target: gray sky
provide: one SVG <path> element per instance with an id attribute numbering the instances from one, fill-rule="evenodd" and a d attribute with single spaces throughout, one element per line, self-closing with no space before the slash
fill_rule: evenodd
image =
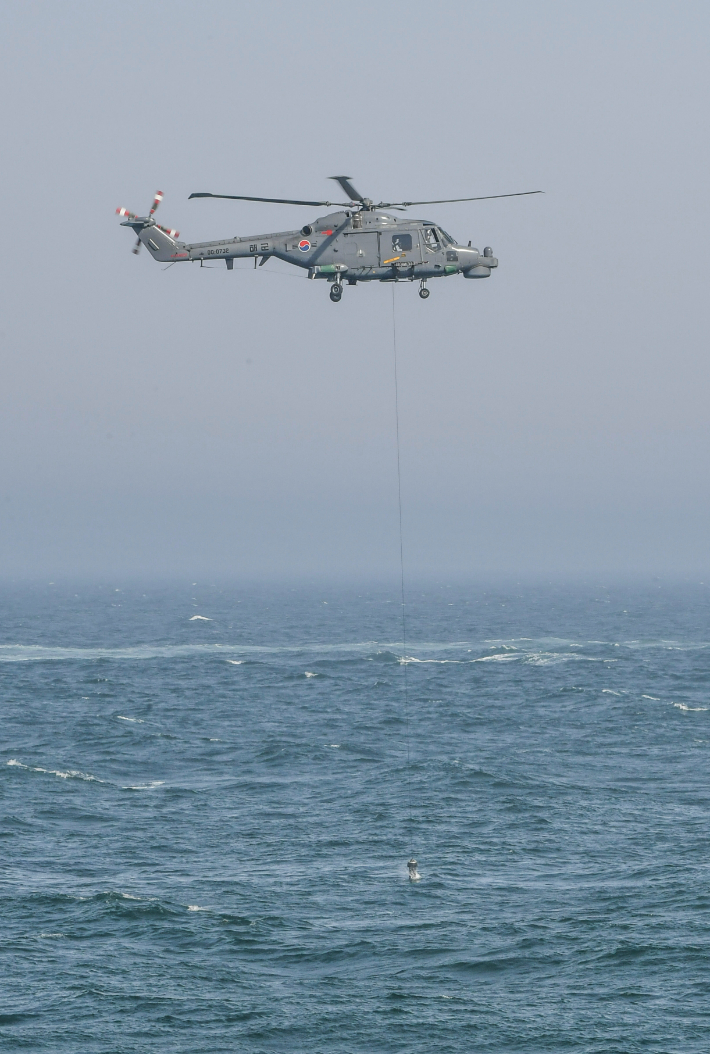
<path id="1" fill-rule="evenodd" d="M 117 224 L 117 205 L 145 212 L 156 189 L 165 191 L 159 218 L 189 240 L 299 228 L 317 209 L 187 199 L 190 191 L 305 197 L 332 197 L 328 175 L 346 173 L 372 198 L 434 198 L 545 189 L 540 197 L 412 209 L 438 222 L 461 241 L 493 246 L 501 265 L 489 280 L 432 282 L 429 301 L 419 301 L 414 284 L 397 286 L 405 550 L 409 573 L 702 572 L 709 569 L 708 344 L 708 4 L 640 2 L 360 2 L 123 2 L 5 4 L 0 14 L 3 220 L 0 417 L 0 573 L 10 576 L 148 574 L 390 574 L 398 560 L 390 285 L 347 288 L 340 306 L 329 302 L 326 287 L 279 263 L 254 271 L 162 266 L 131 254 L 132 234 Z"/>

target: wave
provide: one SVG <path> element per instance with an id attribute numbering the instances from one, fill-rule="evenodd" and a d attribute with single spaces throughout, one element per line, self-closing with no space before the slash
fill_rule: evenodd
<path id="1" fill-rule="evenodd" d="M 422 664 L 436 664 L 440 665 L 447 664 L 466 664 L 475 661 L 482 661 L 480 660 L 439 659 L 421 659 L 411 656 L 401 656 L 398 660 L 399 664 L 403 665 L 415 663 Z"/>
<path id="2" fill-rule="evenodd" d="M 182 645 L 139 645 L 113 648 L 91 647 L 48 647 L 36 645 L 15 645 L 0 645 L 0 663 L 31 662 L 56 662 L 139 661 L 162 659 L 187 658 L 210 653 L 216 653 L 217 649 L 242 652 L 251 649 L 238 646 L 224 646 L 212 644 Z"/>
<path id="3" fill-rule="evenodd" d="M 63 779 L 76 779 L 86 782 L 94 782 L 107 785 L 116 786 L 113 781 L 101 779 L 95 775 L 78 770 L 69 770 L 49 769 L 39 766 L 28 765 L 12 757 L 6 762 L 7 766 L 19 768 L 27 771 L 50 775 Z M 137 791 L 148 790 L 164 785 L 165 780 L 152 780 L 141 784 L 120 786 L 121 790 Z"/>
<path id="4" fill-rule="evenodd" d="M 111 915 L 115 917 L 140 920 L 144 922 L 153 919 L 159 920 L 169 916 L 179 916 L 185 910 L 183 906 L 155 896 L 133 894 L 116 890 L 107 890 L 88 896 L 75 898 L 83 901 L 85 911 L 92 917 Z"/>
<path id="5" fill-rule="evenodd" d="M 272 657 L 295 655 L 317 655 L 325 657 L 372 656 L 372 649 L 379 647 L 376 641 L 335 644 L 322 643 L 278 646 L 212 643 L 160 645 L 156 644 L 144 644 L 111 648 L 107 647 L 53 647 L 37 645 L 10 644 L 0 645 L 0 663 L 47 662 L 147 661 L 157 659 L 175 659 L 213 656 L 223 658 L 230 655 L 243 656 L 237 659 L 225 659 L 234 664 L 241 664 L 251 657 Z M 422 647 L 448 648 L 453 645 L 435 644 Z M 388 653 L 379 651 L 374 654 L 378 657 Z M 395 645 L 383 645 L 384 649 Z"/>
<path id="6" fill-rule="evenodd" d="M 27 765 L 15 759 L 10 759 L 6 762 L 8 766 L 17 767 L 28 771 L 32 771 L 45 774 L 50 774 L 63 779 L 77 779 L 88 782 L 106 783 L 108 781 L 103 780 L 89 773 L 85 773 L 78 770 L 51 770 L 38 766 L 33 766 Z"/>
<path id="7" fill-rule="evenodd" d="M 119 647 L 83 647 L 12 644 L 0 645 L 0 663 L 47 662 L 138 662 L 218 657 L 233 665 L 292 656 L 317 658 L 323 661 L 375 661 L 384 663 L 451 664 L 498 662 L 522 662 L 534 665 L 547 665 L 560 662 L 617 662 L 621 650 L 653 649 L 686 651 L 708 649 L 710 643 L 659 640 L 651 641 L 578 641 L 560 638 L 514 638 L 471 641 L 425 641 L 407 642 L 408 654 L 402 655 L 403 643 L 370 641 L 333 643 L 305 643 L 294 645 L 262 645 L 229 643 L 141 644 Z"/>

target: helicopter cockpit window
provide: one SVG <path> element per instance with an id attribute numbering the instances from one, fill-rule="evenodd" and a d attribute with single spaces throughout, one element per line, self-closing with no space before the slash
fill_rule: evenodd
<path id="1" fill-rule="evenodd" d="M 424 229 L 424 241 L 427 249 L 432 252 L 437 252 L 440 248 L 439 238 L 436 231 L 433 227 L 428 227 Z"/>
<path id="2" fill-rule="evenodd" d="M 412 247 L 412 235 L 401 233 L 392 236 L 392 250 L 396 252 L 402 252 L 411 251 Z"/>
<path id="3" fill-rule="evenodd" d="M 439 228 L 439 232 L 443 239 L 445 244 L 451 245 L 455 245 L 454 239 L 443 229 Z"/>

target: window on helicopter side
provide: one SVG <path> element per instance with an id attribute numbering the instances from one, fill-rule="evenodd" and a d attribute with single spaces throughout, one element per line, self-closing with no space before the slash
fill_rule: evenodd
<path id="1" fill-rule="evenodd" d="M 412 250 L 412 234 L 399 233 L 392 236 L 392 251 L 397 252 L 404 252 Z"/>
<path id="2" fill-rule="evenodd" d="M 433 252 L 439 251 L 440 247 L 439 237 L 435 228 L 431 227 L 426 227 L 424 230 L 424 239 L 425 245 L 428 251 Z"/>

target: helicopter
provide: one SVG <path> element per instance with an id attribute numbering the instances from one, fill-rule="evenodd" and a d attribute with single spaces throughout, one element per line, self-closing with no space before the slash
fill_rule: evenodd
<path id="1" fill-rule="evenodd" d="M 349 176 L 333 176 L 349 201 L 339 202 L 283 199 L 199 192 L 190 194 L 190 198 L 213 198 L 339 209 L 308 223 L 298 230 L 198 243 L 179 242 L 179 231 L 157 225 L 154 216 L 164 194 L 157 192 L 148 215 L 141 217 L 124 208 L 116 209 L 123 225 L 133 228 L 138 239 L 133 251 L 137 255 L 143 243 L 156 261 L 169 263 L 224 260 L 228 271 L 233 269 L 235 259 L 254 258 L 254 267 L 263 266 L 272 256 L 308 271 L 308 278 L 326 280 L 330 286 L 330 300 L 336 303 L 342 299 L 344 284 L 351 286 L 367 281 L 394 282 L 402 281 L 419 282 L 419 297 L 429 298 L 428 279 L 462 274 L 467 279 L 487 278 L 499 263 L 488 245 L 481 253 L 468 242 L 467 246 L 460 245 L 439 225 L 432 221 L 397 217 L 384 210 L 404 211 L 413 206 L 498 199 L 544 193 L 536 191 L 429 201 L 374 202 L 356 191 Z"/>

